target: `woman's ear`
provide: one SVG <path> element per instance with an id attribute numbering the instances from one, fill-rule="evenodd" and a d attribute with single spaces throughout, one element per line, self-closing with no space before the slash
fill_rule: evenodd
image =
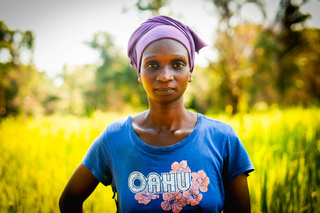
<path id="1" fill-rule="evenodd" d="M 190 71 L 189 78 L 189 83 L 191 83 L 193 79 L 192 77 L 192 73 Z"/>

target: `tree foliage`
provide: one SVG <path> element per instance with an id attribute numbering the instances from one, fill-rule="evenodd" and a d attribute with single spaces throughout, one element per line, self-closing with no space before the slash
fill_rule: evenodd
<path id="1" fill-rule="evenodd" d="M 138 2 L 136 4 L 137 8 L 142 11 L 151 11 L 152 13 L 152 15 L 160 15 L 160 14 L 159 10 L 166 5 L 168 1 L 166 0 L 138 0 Z"/>
<path id="2" fill-rule="evenodd" d="M 228 30 L 230 26 L 230 21 L 231 19 L 234 15 L 239 16 L 240 11 L 243 6 L 247 3 L 253 3 L 258 6 L 264 18 L 266 17 L 266 14 L 264 6 L 264 2 L 260 0 L 210 0 L 214 5 L 217 10 L 218 14 L 220 18 L 219 22 L 220 28 L 221 30 L 221 25 L 225 25 L 223 28 L 226 30 Z"/>
<path id="3" fill-rule="evenodd" d="M 229 106 L 233 114 L 237 113 L 239 110 L 239 106 L 248 100 L 248 94 L 246 89 L 248 78 L 252 76 L 254 71 L 251 67 L 250 61 L 248 59 L 253 49 L 254 41 L 258 31 L 260 29 L 249 24 L 244 23 L 240 23 L 240 25 L 235 27 L 230 25 L 230 21 L 233 16 L 240 16 L 239 12 L 242 6 L 243 6 L 247 3 L 255 3 L 260 9 L 265 18 L 265 13 L 262 1 L 256 0 L 247 0 L 243 1 L 227 0 L 222 1 L 212 0 L 212 2 L 215 6 L 220 16 L 218 33 L 218 39 L 216 40 L 215 47 L 219 53 L 219 57 L 217 62 L 213 62 L 212 66 L 216 72 L 223 76 L 223 80 L 219 90 L 221 103 L 225 106 Z"/>
<path id="4" fill-rule="evenodd" d="M 202 67 L 196 66 L 193 76 L 194 80 L 189 86 L 185 96 L 185 106 L 202 113 L 208 113 L 223 110 L 233 113 L 265 108 L 273 105 L 284 106 L 301 105 L 306 107 L 320 104 L 320 77 L 319 73 L 320 61 L 320 30 L 307 28 L 304 23 L 311 16 L 301 12 L 301 7 L 309 1 L 303 0 L 298 4 L 291 0 L 281 0 L 277 14 L 272 23 L 255 24 L 241 19 L 240 11 L 244 4 L 251 3 L 256 4 L 265 18 L 266 16 L 263 0 L 226 0 L 220 1 L 210 0 L 215 7 L 219 15 L 219 26 L 215 36 L 215 44 L 212 48 L 218 51 L 218 59 L 210 62 L 208 67 Z M 58 78 L 63 82 L 60 86 L 54 86 L 51 79 L 43 72 L 38 72 L 33 65 L 32 60 L 34 37 L 32 32 L 9 29 L 4 23 L 0 21 L 0 117 L 19 114 L 30 115 L 59 113 L 91 116 L 95 110 L 106 111 L 118 111 L 130 107 L 147 107 L 147 98 L 142 86 L 137 80 L 137 72 L 129 66 L 129 59 L 115 43 L 114 37 L 106 32 L 98 32 L 87 44 L 100 54 L 98 63 L 74 67 L 65 66 Z M 151 11 L 153 15 L 159 15 L 161 8 L 168 5 L 170 1 L 162 0 L 137 0 L 136 7 L 141 11 Z M 235 25 L 232 18 L 236 18 L 240 21 Z"/>
<path id="5" fill-rule="evenodd" d="M 39 113 L 43 110 L 42 101 L 45 97 L 43 95 L 48 88 L 41 92 L 39 88 L 44 88 L 46 84 L 48 86 L 49 80 L 44 73 L 39 73 L 32 64 L 32 56 L 34 44 L 34 37 L 32 31 L 27 31 L 23 32 L 19 30 L 11 30 L 4 22 L 0 22 L 0 118 L 10 115 L 16 115 L 20 114 L 27 115 L 31 115 Z M 28 56 L 27 59 L 22 57 L 23 52 L 24 56 Z"/>
<path id="6" fill-rule="evenodd" d="M 60 76 L 64 81 L 60 88 L 62 92 L 61 101 L 59 106 L 61 111 L 68 113 L 79 115 L 84 115 L 91 116 L 96 110 L 103 111 L 116 111 L 123 110 L 126 106 L 133 107 L 142 107 L 147 105 L 146 95 L 137 79 L 137 74 L 135 70 L 129 66 L 129 61 L 119 48 L 115 45 L 113 36 L 106 32 L 97 32 L 92 41 L 87 42 L 88 45 L 98 52 L 100 56 L 98 65 L 90 65 L 75 67 L 73 69 L 66 67 Z"/>
<path id="7" fill-rule="evenodd" d="M 306 106 L 310 106 L 314 104 L 319 104 L 319 89 L 320 85 L 319 76 L 317 69 L 319 58 L 319 51 L 317 43 L 319 35 L 319 29 L 309 29 L 304 26 L 305 21 L 310 18 L 310 14 L 303 14 L 299 9 L 308 1 L 302 1 L 299 5 L 290 0 L 282 0 L 276 17 L 273 25 L 263 29 L 257 38 L 256 46 L 253 58 L 255 67 L 260 70 L 255 79 L 258 79 L 264 76 L 265 82 L 269 82 L 268 85 L 259 81 L 260 96 L 268 103 L 277 102 L 283 106 L 299 105 Z M 268 96 L 263 94 L 267 94 L 269 90 Z M 308 66 L 305 62 L 308 61 Z M 266 89 L 262 90 L 263 86 Z M 272 91 L 273 95 L 269 93 Z"/>
<path id="8" fill-rule="evenodd" d="M 109 109 L 116 110 L 128 103 L 136 107 L 142 105 L 146 105 L 146 96 L 141 86 L 137 80 L 137 74 L 135 70 L 130 67 L 128 59 L 114 43 L 114 38 L 109 34 L 105 32 L 100 32 L 95 35 L 93 40 L 89 43 L 93 49 L 97 50 L 100 54 L 100 60 L 102 65 L 97 68 L 95 78 L 95 90 L 97 99 L 95 105 L 95 109 L 105 110 Z"/>

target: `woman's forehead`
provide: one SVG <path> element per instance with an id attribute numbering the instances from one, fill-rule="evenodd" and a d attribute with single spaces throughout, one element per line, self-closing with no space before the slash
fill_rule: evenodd
<path id="1" fill-rule="evenodd" d="M 148 57 L 149 57 L 152 55 L 156 56 L 161 54 L 165 54 L 181 56 L 188 58 L 188 52 L 184 45 L 177 41 L 173 39 L 168 39 L 164 38 L 153 42 L 146 47 L 143 53 L 143 58 Z"/>

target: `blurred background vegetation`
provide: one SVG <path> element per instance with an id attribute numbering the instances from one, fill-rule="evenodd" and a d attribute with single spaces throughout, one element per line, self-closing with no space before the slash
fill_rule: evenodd
<path id="1" fill-rule="evenodd" d="M 320 212 L 320 71 L 320 29 L 307 27 L 306 21 L 312 18 L 310 14 L 304 13 L 300 10 L 308 1 L 280 0 L 275 17 L 267 17 L 264 0 L 201 0 L 197 4 L 208 3 L 213 5 L 219 18 L 219 24 L 213 36 L 214 45 L 206 48 L 211 48 L 218 53 L 218 57 L 209 61 L 208 66 L 196 66 L 193 76 L 193 81 L 189 86 L 185 96 L 186 107 L 211 117 L 231 124 L 239 134 L 251 158 L 256 170 L 248 178 L 253 212 Z M 65 185 L 96 136 L 112 121 L 147 108 L 147 98 L 142 86 L 138 83 L 136 71 L 129 66 L 129 59 L 116 44 L 113 35 L 109 32 L 98 32 L 86 44 L 99 54 L 99 59 L 96 63 L 73 67 L 66 65 L 60 73 L 53 78 L 44 71 L 38 71 L 34 63 L 33 54 L 36 40 L 33 32 L 11 29 L 4 21 L 0 21 L 0 151 L 0 212 L 58 212 L 58 199 Z M 115 212 L 115 207 L 110 187 L 106 188 L 99 184 L 94 193 L 85 203 L 85 212 Z M 174 0 L 137 0 L 135 6 L 142 14 L 159 15 L 165 7 L 170 12 L 170 5 Z M 244 19 L 239 11 L 245 4 L 253 4 L 260 9 L 264 21 L 260 24 Z M 232 22 L 233 18 L 238 20 L 237 25 Z"/>
<path id="2" fill-rule="evenodd" d="M 237 1 L 233 0 L 225 1 L 211 0 L 219 17 L 219 25 L 215 34 L 215 43 L 212 47 L 218 54 L 218 58 L 210 60 L 207 67 L 197 66 L 194 73 L 194 81 L 190 86 L 185 97 L 186 107 L 202 113 L 208 113 L 226 111 L 230 113 L 245 112 L 273 107 L 285 108 L 298 105 L 303 107 L 320 106 L 320 33 L 319 29 L 305 27 L 306 20 L 312 18 L 310 14 L 301 13 L 300 8 L 309 1 L 281 0 L 275 17 L 270 18 L 272 22 L 257 24 L 241 18 L 240 11 L 241 7 L 247 3 L 254 4 L 259 8 L 265 20 L 267 19 L 263 0 Z M 137 81 L 136 71 L 129 66 L 129 61 L 126 55 L 115 45 L 114 38 L 109 32 L 97 32 L 91 41 L 87 41 L 87 45 L 100 54 L 100 58 L 97 63 L 74 67 L 65 66 L 56 79 L 51 78 L 44 72 L 38 71 L 34 65 L 32 56 L 35 40 L 33 32 L 12 29 L 1 20 L 0 25 L 0 102 L 0 118 L 12 115 L 34 116 L 56 114 L 71 114 L 83 116 L 91 116 L 94 111 L 121 111 L 130 108 L 147 108 L 146 96 L 141 85 Z M 143 14 L 146 10 L 151 15 L 160 15 L 160 9 L 169 6 L 171 1 L 161 0 L 138 0 L 136 6 Z M 240 20 L 237 25 L 233 25 L 229 22 L 234 17 Z M 21 64 L 21 55 L 28 56 L 28 61 Z M 57 79 L 62 83 L 58 85 L 54 84 Z"/>

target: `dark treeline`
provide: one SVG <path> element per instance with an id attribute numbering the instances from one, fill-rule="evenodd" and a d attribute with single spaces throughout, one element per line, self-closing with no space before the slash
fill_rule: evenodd
<path id="1" fill-rule="evenodd" d="M 281 0 L 274 22 L 267 24 L 256 24 L 241 20 L 237 26 L 230 25 L 230 19 L 235 16 L 241 19 L 239 11 L 244 2 L 228 0 L 228 1 L 211 0 L 220 18 L 214 47 L 219 53 L 218 59 L 210 62 L 208 67 L 196 67 L 193 77 L 194 81 L 190 84 L 185 97 L 187 107 L 203 113 L 212 113 L 226 110 L 230 113 L 244 112 L 271 107 L 287 107 L 300 105 L 304 107 L 319 106 L 320 102 L 320 30 L 306 27 L 305 23 L 311 16 L 300 11 L 301 6 L 309 1 L 304 0 L 298 5 L 289 0 Z M 98 32 L 87 44 L 100 53 L 100 60 L 95 64 L 73 67 L 65 66 L 58 78 L 62 81 L 62 85 L 56 86 L 46 73 L 37 71 L 32 61 L 34 37 L 32 32 L 15 30 L 10 29 L 4 22 L 0 22 L 0 117 L 5 117 L 9 115 L 46 115 L 56 113 L 83 115 L 90 115 L 97 110 L 104 111 L 116 111 L 135 108 L 143 108 L 147 106 L 147 99 L 142 87 L 137 80 L 136 71 L 129 66 L 129 61 L 124 53 L 115 45 L 113 36 L 106 32 Z M 161 8 L 168 6 L 169 2 L 162 0 L 151 0 L 143 2 L 139 0 L 136 5 L 141 12 L 146 11 L 153 15 L 158 15 Z M 264 4 L 261 0 L 247 0 L 252 4 L 256 5 L 266 19 Z M 22 64 L 21 54 L 25 56 Z"/>

